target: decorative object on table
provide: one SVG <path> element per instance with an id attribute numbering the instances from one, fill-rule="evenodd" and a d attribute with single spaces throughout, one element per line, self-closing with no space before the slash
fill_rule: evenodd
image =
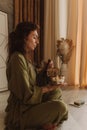
<path id="1" fill-rule="evenodd" d="M 73 47 L 73 43 L 72 40 L 68 39 L 61 38 L 60 40 L 57 40 L 57 54 L 60 58 L 62 62 L 63 63 L 67 64 L 69 62 L 72 52 L 74 45 Z"/>
<path id="2" fill-rule="evenodd" d="M 66 39 L 62 38 L 58 40 L 57 41 L 57 57 L 58 55 L 61 61 L 60 75 L 64 75 L 66 79 L 66 75 L 67 71 L 66 73 L 67 69 L 67 65 L 71 57 L 74 46 L 72 40 L 70 39 Z"/>

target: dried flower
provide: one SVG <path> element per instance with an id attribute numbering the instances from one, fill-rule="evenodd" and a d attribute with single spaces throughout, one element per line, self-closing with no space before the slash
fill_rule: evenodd
<path id="1" fill-rule="evenodd" d="M 67 64 L 69 62 L 72 52 L 74 46 L 73 45 L 73 44 L 72 40 L 68 39 L 61 38 L 60 40 L 57 40 L 57 54 L 60 58 L 62 62 L 62 63 L 66 63 Z"/>

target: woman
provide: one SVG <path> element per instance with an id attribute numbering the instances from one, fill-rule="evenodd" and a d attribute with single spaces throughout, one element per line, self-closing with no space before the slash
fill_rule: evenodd
<path id="1" fill-rule="evenodd" d="M 32 63 L 31 56 L 31 51 L 35 51 L 34 50 L 39 43 L 38 36 L 38 26 L 35 24 L 31 22 L 23 22 L 18 24 L 14 32 L 13 32 L 9 35 L 8 52 L 7 71 L 8 88 L 10 91 L 10 95 L 8 99 L 8 104 L 6 108 L 6 112 L 7 112 L 5 120 L 6 128 L 6 130 L 25 130 L 31 128 L 35 128 L 39 129 L 40 128 L 46 130 L 53 130 L 55 126 L 59 124 L 63 120 L 67 119 L 67 114 L 68 114 L 66 105 L 65 105 L 61 99 L 61 92 L 58 87 L 59 86 L 46 86 L 40 87 L 36 85 L 36 76 L 35 69 Z"/>

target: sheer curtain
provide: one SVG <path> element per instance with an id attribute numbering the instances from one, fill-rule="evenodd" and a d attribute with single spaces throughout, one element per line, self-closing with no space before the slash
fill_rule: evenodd
<path id="1" fill-rule="evenodd" d="M 45 26 L 44 31 L 44 60 L 46 60 L 46 62 L 49 58 L 54 60 L 54 61 L 58 68 L 60 68 L 59 57 L 56 56 L 56 52 L 57 46 L 56 48 L 57 41 L 60 37 L 64 37 L 65 39 L 66 35 L 66 27 L 67 29 L 66 25 L 67 26 L 66 22 L 67 20 L 66 16 L 64 16 L 64 15 L 65 13 L 67 16 L 66 11 L 66 9 L 64 5 L 67 5 L 65 1 L 64 3 L 65 0 L 44 0 L 45 3 L 44 8 L 45 6 L 44 15 L 44 19 L 45 17 L 44 24 L 44 28 Z M 62 10 L 64 14 L 63 14 L 63 16 L 60 14 L 62 14 Z M 62 30 L 60 27 L 62 24 Z M 63 6 L 62 8 L 62 4 L 63 2 Z M 65 22 L 65 24 L 62 23 Z"/>
<path id="2" fill-rule="evenodd" d="M 80 64 L 78 64 L 79 59 L 78 44 L 80 44 L 80 42 L 77 42 L 78 24 L 78 17 L 79 19 L 78 14 L 78 0 L 68 0 L 68 15 L 67 22 L 68 20 L 67 25 L 67 37 L 68 39 L 72 39 L 74 45 L 74 49 L 70 60 L 68 64 L 68 80 L 69 84 L 75 85 L 79 85 L 79 76 L 80 68 Z M 78 54 L 78 58 L 77 56 Z"/>
<path id="3" fill-rule="evenodd" d="M 84 0 L 83 3 L 83 10 L 82 23 L 82 35 L 81 39 L 82 37 L 81 43 L 82 41 L 81 48 L 82 51 L 81 56 L 81 65 L 80 78 L 80 83 L 81 87 L 87 87 L 87 9 L 86 4 L 87 6 L 87 0 Z"/>
<path id="4" fill-rule="evenodd" d="M 83 87 L 87 86 L 87 59 L 86 61 L 87 55 L 87 35 L 86 37 L 87 31 L 86 19 L 87 17 L 87 10 L 86 6 L 87 4 L 87 0 L 71 0 L 67 3 L 69 4 L 68 22 L 67 37 L 72 38 L 73 41 L 75 46 L 71 60 L 69 63 L 69 73 L 70 77 L 69 82 L 78 86 Z"/>
<path id="5" fill-rule="evenodd" d="M 58 14 L 59 16 L 58 11 L 58 0 L 45 0 L 45 4 L 44 8 L 45 6 L 44 14 L 45 18 L 44 23 L 45 28 L 44 31 L 44 59 L 46 60 L 50 59 L 48 58 L 54 59 L 56 54 L 56 42 L 58 38 L 59 34 L 58 25 L 59 27 L 59 22 L 58 18 L 59 18 Z"/>
<path id="6" fill-rule="evenodd" d="M 86 6 L 87 4 L 87 0 L 66 0 L 67 8 L 67 16 L 66 14 L 67 19 L 66 38 L 72 39 L 73 41 L 74 47 L 71 59 L 70 60 L 68 66 L 68 83 L 74 85 L 78 87 L 83 87 L 87 86 L 87 59 L 86 61 L 87 53 L 87 24 L 86 26 L 87 10 Z M 46 59 L 52 57 L 50 58 L 54 58 L 55 56 L 56 45 L 56 41 L 60 36 L 60 31 L 62 27 L 62 24 L 60 28 L 59 27 L 59 21 L 60 23 L 59 14 L 59 1 L 57 0 L 45 0 L 45 30 L 44 45 L 44 58 Z M 63 24 L 65 24 L 64 22 Z"/>

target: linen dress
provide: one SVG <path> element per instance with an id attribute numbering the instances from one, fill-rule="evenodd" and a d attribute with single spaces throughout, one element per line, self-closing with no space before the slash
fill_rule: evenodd
<path id="1" fill-rule="evenodd" d="M 6 130 L 24 130 L 28 128 L 34 128 L 32 127 L 38 128 L 41 126 L 43 126 L 45 124 L 55 123 L 59 123 L 63 120 L 67 119 L 68 115 L 68 112 L 66 104 L 62 101 L 61 95 L 61 91 L 59 88 L 54 91 L 49 92 L 45 94 L 43 94 L 40 87 L 36 85 L 36 74 L 34 66 L 28 61 L 26 59 L 21 53 L 17 52 L 15 52 L 12 56 L 7 66 L 6 75 L 7 73 L 8 87 L 10 94 L 8 100 L 8 104 L 6 108 L 6 115 L 5 120 Z"/>

